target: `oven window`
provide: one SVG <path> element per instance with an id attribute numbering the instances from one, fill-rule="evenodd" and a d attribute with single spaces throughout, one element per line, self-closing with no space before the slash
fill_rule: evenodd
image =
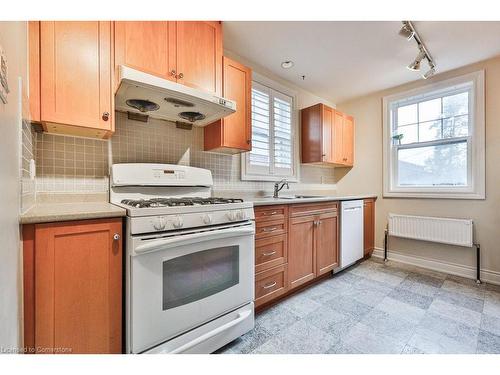
<path id="1" fill-rule="evenodd" d="M 239 246 L 230 246 L 206 250 L 168 260 L 163 262 L 163 310 L 170 309 L 202 299 L 220 292 L 233 286 L 239 284 Z"/>

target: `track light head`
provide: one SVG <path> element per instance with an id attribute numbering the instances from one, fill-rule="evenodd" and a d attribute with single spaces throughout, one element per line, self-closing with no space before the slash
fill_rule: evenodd
<path id="1" fill-rule="evenodd" d="M 408 21 L 403 21 L 403 25 L 400 30 L 398 34 L 404 37 L 408 40 L 410 40 L 414 37 L 415 33 Z"/>
<path id="2" fill-rule="evenodd" d="M 431 77 L 435 74 L 436 70 L 435 67 L 431 67 L 428 71 L 423 74 L 422 77 L 423 79 L 427 79 Z"/>
<path id="3" fill-rule="evenodd" d="M 417 71 L 420 70 L 420 67 L 422 59 L 426 56 L 425 52 L 421 50 L 413 62 L 407 66 L 408 69 L 413 71 Z"/>

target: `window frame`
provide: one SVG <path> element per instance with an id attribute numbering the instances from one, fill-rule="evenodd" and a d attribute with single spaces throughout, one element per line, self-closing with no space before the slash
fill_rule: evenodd
<path id="1" fill-rule="evenodd" d="M 281 98 L 286 97 L 291 99 L 291 129 L 292 151 L 291 160 L 292 162 L 291 173 L 279 173 L 280 169 L 274 167 L 274 123 L 271 115 L 269 139 L 270 149 L 270 167 L 268 168 L 250 165 L 250 151 L 241 154 L 241 180 L 246 181 L 274 181 L 285 178 L 290 182 L 299 182 L 299 166 L 298 121 L 297 98 L 297 93 L 289 88 L 257 73 L 252 72 L 252 88 L 255 87 L 269 94 L 270 98 L 270 109 L 273 108 L 273 101 L 274 97 Z"/>
<path id="2" fill-rule="evenodd" d="M 453 78 L 426 85 L 415 89 L 383 97 L 383 197 L 419 198 L 468 199 L 485 199 L 485 136 L 484 69 Z M 469 90 L 469 132 L 468 136 L 399 145 L 394 148 L 392 136 L 393 125 L 395 120 L 392 115 L 394 104 L 404 102 L 404 105 L 410 105 L 422 101 L 445 96 L 449 93 L 457 93 L 461 88 L 464 92 Z M 398 186 L 398 160 L 397 153 L 399 149 L 408 149 L 429 146 L 455 143 L 459 139 L 467 141 L 467 152 L 468 174 L 467 178 L 469 185 L 465 187 L 438 186 Z"/>

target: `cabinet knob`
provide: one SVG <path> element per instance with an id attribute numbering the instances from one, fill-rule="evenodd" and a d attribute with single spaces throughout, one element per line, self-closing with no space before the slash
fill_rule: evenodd
<path id="1" fill-rule="evenodd" d="M 110 113 L 108 112 L 103 112 L 102 117 L 102 118 L 104 121 L 108 121 L 109 119 Z"/>
<path id="2" fill-rule="evenodd" d="M 113 236 L 113 240 L 117 241 L 120 240 L 121 236 L 119 234 L 115 233 Z"/>
<path id="3" fill-rule="evenodd" d="M 179 73 L 177 77 L 178 79 L 182 79 L 184 76 L 182 72 L 180 73 Z"/>
<path id="4" fill-rule="evenodd" d="M 251 140 L 247 140 L 247 142 L 246 140 L 247 144 L 251 144 Z"/>
<path id="5" fill-rule="evenodd" d="M 176 74 L 176 70 L 174 69 L 170 71 L 170 75 L 173 76 L 177 75 Z"/>

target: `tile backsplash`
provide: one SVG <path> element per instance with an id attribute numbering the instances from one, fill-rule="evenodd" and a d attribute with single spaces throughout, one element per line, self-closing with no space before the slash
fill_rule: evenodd
<path id="1" fill-rule="evenodd" d="M 36 133 L 36 192 L 102 192 L 108 190 L 108 141 L 56 135 L 45 133 Z"/>
<path id="2" fill-rule="evenodd" d="M 36 160 L 36 186 L 26 185 L 26 206 L 30 201 L 30 193 L 41 192 L 48 193 L 87 192 L 108 192 L 108 183 L 109 159 L 114 163 L 135 162 L 176 163 L 188 152 L 190 165 L 212 170 L 215 190 L 268 191 L 272 189 L 273 182 L 240 181 L 240 155 L 228 155 L 203 151 L 203 128 L 196 128 L 185 130 L 176 128 L 174 123 L 160 120 L 150 119 L 148 124 L 128 119 L 127 114 L 116 112 L 116 131 L 111 140 L 98 140 L 33 132 L 28 126 L 23 127 L 23 151 L 26 147 L 26 159 L 30 158 L 29 149 Z M 301 165 L 300 174 L 301 183 L 292 185 L 297 189 L 320 185 L 324 188 L 334 189 L 334 169 Z M 23 152 L 23 176 L 26 176 L 24 157 Z"/>

